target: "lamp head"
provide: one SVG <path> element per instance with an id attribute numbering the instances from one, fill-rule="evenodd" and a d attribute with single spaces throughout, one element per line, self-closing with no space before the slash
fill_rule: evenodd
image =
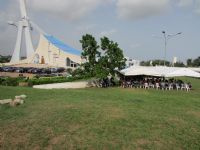
<path id="1" fill-rule="evenodd" d="M 10 25 L 14 25 L 16 24 L 12 21 L 11 21 L 6 22 Z"/>
<path id="2" fill-rule="evenodd" d="M 10 25 L 17 27 L 17 24 L 16 23 L 12 21 L 10 21 L 6 22 Z"/>

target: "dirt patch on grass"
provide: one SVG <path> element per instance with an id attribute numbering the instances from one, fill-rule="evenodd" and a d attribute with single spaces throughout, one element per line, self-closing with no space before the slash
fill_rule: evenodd
<path id="1" fill-rule="evenodd" d="M 140 145 L 145 145 L 150 144 L 150 141 L 145 139 L 138 139 L 137 141 L 136 139 L 136 144 L 142 146 Z"/>
<path id="2" fill-rule="evenodd" d="M 66 109 L 77 108 L 77 106 L 72 104 L 66 104 L 64 105 L 63 106 L 63 108 Z M 62 107 L 62 106 L 61 106 L 61 107 Z"/>
<path id="3" fill-rule="evenodd" d="M 41 150 L 40 146 L 37 146 L 33 147 L 33 149 L 31 150 Z"/>
<path id="4" fill-rule="evenodd" d="M 107 117 L 115 119 L 121 119 L 125 118 L 125 114 L 123 110 L 121 108 L 115 107 L 109 107 L 105 108 L 104 114 L 105 113 Z"/>
<path id="5" fill-rule="evenodd" d="M 57 136 L 51 139 L 49 143 L 51 145 L 55 145 L 63 143 L 65 141 L 66 137 L 65 135 L 61 135 Z"/>
<path id="6" fill-rule="evenodd" d="M 3 146 L 3 136 L 4 135 L 0 134 L 0 150 Z"/>
<path id="7" fill-rule="evenodd" d="M 20 145 L 23 146 L 21 145 L 26 145 L 27 142 L 28 144 L 29 137 L 28 139 L 29 135 L 26 128 L 18 128 L 16 124 L 10 124 L 5 127 L 1 129 L 0 128 L 1 132 L 0 139 L 0 149 L 1 147 L 1 146 L 6 145 L 10 145 L 12 149 L 12 147 L 15 147 Z"/>
<path id="8" fill-rule="evenodd" d="M 173 124 L 177 126 L 181 125 L 186 123 L 183 119 L 175 117 L 171 117 L 173 118 L 169 118 L 168 121 L 170 124 Z"/>
<path id="9" fill-rule="evenodd" d="M 73 125 L 69 125 L 68 129 L 70 132 L 74 132 L 80 129 L 81 127 L 81 125 L 79 124 L 75 124 Z"/>
<path id="10" fill-rule="evenodd" d="M 189 111 L 186 113 L 200 119 L 200 111 Z"/>
<path id="11" fill-rule="evenodd" d="M 153 147 L 156 149 L 164 149 L 164 145 L 163 145 L 162 141 L 158 140 L 152 140 L 152 141 L 145 139 L 138 139 L 137 141 L 136 139 L 135 145 L 136 143 L 137 150 L 141 150 L 146 148 L 146 147 L 151 145 Z"/>

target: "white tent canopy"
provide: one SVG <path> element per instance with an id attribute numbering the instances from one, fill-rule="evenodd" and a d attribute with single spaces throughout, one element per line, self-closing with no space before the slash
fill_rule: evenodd
<path id="1" fill-rule="evenodd" d="M 198 73 L 192 70 L 187 68 L 173 67 L 168 67 L 160 66 L 152 67 L 136 66 L 132 66 L 134 67 L 127 68 L 123 70 L 120 71 L 120 73 L 126 76 L 134 76 L 143 75 L 150 76 L 167 77 L 175 77 L 182 76 L 195 77 L 200 78 L 200 73 Z"/>
<path id="2" fill-rule="evenodd" d="M 200 78 L 200 73 L 198 73 L 194 71 L 187 68 L 183 68 L 179 69 L 173 72 L 168 73 L 166 76 L 167 77 L 173 77 L 182 76 L 195 77 Z"/>

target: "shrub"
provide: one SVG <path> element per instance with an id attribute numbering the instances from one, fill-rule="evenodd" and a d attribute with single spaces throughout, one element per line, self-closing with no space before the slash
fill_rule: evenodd
<path id="1" fill-rule="evenodd" d="M 19 82 L 21 82 L 25 81 L 25 78 L 21 77 L 16 78 L 6 77 L 0 77 L 0 85 L 7 86 L 18 86 Z"/>

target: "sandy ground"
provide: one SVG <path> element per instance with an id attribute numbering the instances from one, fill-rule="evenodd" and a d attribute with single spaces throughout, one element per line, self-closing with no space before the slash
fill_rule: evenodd
<path id="1" fill-rule="evenodd" d="M 33 86 L 33 88 L 42 89 L 74 89 L 87 88 L 88 86 L 88 82 L 84 81 L 82 82 L 73 82 L 59 83 L 52 84 L 38 85 Z"/>

